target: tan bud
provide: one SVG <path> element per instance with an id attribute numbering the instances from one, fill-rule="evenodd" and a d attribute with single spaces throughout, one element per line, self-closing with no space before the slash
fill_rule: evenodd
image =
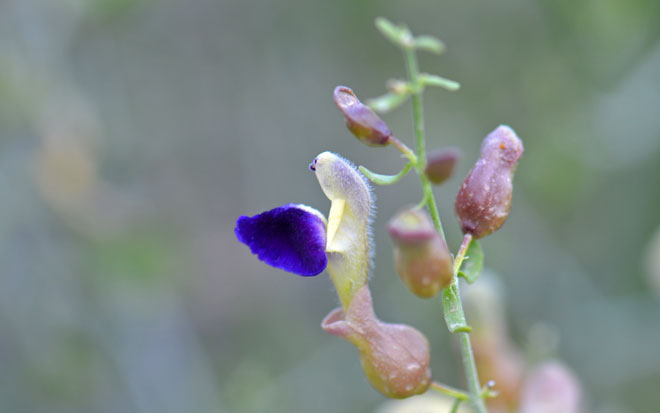
<path id="1" fill-rule="evenodd" d="M 430 385 L 431 380 L 429 343 L 425 336 L 417 330 L 407 325 L 385 323 L 377 319 L 373 310 L 371 295 L 367 284 L 356 293 L 346 313 L 340 307 L 334 310 L 322 321 L 322 328 L 329 333 L 343 338 L 355 345 L 359 352 L 362 366 L 366 376 L 374 387 L 386 396 L 393 398 L 404 398 L 425 392 Z"/>
<path id="2" fill-rule="evenodd" d="M 394 260 L 398 274 L 407 287 L 415 294 L 420 297 L 429 298 L 434 296 L 451 282 L 453 277 L 452 258 L 446 243 L 434 228 L 429 216 L 425 211 L 413 207 L 401 211 L 390 220 L 388 231 L 394 242 Z"/>

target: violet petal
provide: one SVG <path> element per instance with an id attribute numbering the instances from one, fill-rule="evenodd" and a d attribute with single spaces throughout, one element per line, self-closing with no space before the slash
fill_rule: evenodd
<path id="1" fill-rule="evenodd" d="M 274 267 L 303 276 L 312 276 L 320 274 L 325 268 L 327 264 L 327 257 L 325 252 L 326 236 L 326 225 L 322 214 L 308 206 L 293 204 L 287 204 L 251 217 L 241 216 L 237 221 L 235 233 L 239 241 L 250 247 L 252 253 L 258 256 L 260 260 Z"/>

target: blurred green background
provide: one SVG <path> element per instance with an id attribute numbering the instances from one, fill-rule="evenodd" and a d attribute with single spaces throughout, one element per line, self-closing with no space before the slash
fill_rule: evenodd
<path id="1" fill-rule="evenodd" d="M 320 152 L 331 149 L 379 173 L 394 173 L 403 165 L 395 150 L 366 148 L 350 136 L 330 96 L 335 85 L 350 85 L 362 99 L 382 94 L 387 78 L 405 76 L 401 55 L 372 26 L 376 15 L 407 23 L 415 33 L 436 35 L 449 45 L 444 56 L 421 55 L 421 69 L 462 82 L 459 93 L 431 89 L 425 94 L 428 146 L 459 146 L 464 154 L 455 177 L 436 191 L 449 241 L 455 251 L 461 238 L 452 210 L 454 193 L 476 157 L 482 137 L 501 123 L 512 125 L 527 149 L 516 174 L 512 213 L 503 229 L 483 241 L 487 266 L 498 273 L 507 292 L 506 306 L 513 340 L 524 349 L 539 322 L 557 336 L 556 354 L 577 372 L 593 412 L 656 412 L 660 403 L 660 4 L 657 0 L 418 1 L 64 0 L 0 0 L 0 412 L 367 412 L 385 401 L 364 379 L 354 347 L 320 330 L 320 320 L 338 304 L 327 275 L 303 279 L 261 264 L 233 235 L 235 219 L 290 202 L 305 203 L 327 212 L 329 204 L 306 165 Z M 439 300 L 419 300 L 407 291 L 392 269 L 391 244 L 383 227 L 397 209 L 420 198 L 420 184 L 412 174 L 396 186 L 376 188 L 378 210 L 374 225 L 376 257 L 372 283 L 376 310 L 383 320 L 410 323 L 424 332 L 432 343 L 432 369 L 437 380 L 463 387 L 453 340 L 445 328 Z M 412 144 L 412 121 L 408 105 L 384 117 L 396 135 Z"/>

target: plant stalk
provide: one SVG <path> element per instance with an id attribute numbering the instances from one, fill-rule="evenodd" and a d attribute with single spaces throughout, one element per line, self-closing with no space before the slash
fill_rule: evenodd
<path id="1" fill-rule="evenodd" d="M 404 48 L 404 53 L 409 80 L 412 87 L 412 93 L 411 97 L 412 103 L 414 127 L 416 139 L 417 160 L 416 167 L 423 189 L 425 201 L 436 229 L 444 241 L 445 237 L 434 196 L 432 192 L 432 186 L 424 172 L 427 161 L 425 144 L 422 95 L 423 95 L 423 87 L 419 79 L 419 72 L 416 54 L 413 47 Z M 476 366 L 468 332 L 458 332 L 463 367 L 468 386 L 470 403 L 474 406 L 476 413 L 488 413 L 483 400 Z M 453 282 L 458 292 L 459 290 L 458 268 L 454 268 Z M 472 237 L 466 241 L 464 241 L 459 252 L 463 257 Z M 462 302 L 458 293 L 458 303 L 462 311 Z"/>
<path id="2" fill-rule="evenodd" d="M 458 400 L 469 400 L 469 395 L 462 391 L 446 385 L 435 382 L 431 382 L 430 388 L 448 396 L 452 397 Z"/>

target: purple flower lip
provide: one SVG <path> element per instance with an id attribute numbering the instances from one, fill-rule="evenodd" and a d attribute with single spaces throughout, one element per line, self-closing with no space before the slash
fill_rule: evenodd
<path id="1" fill-rule="evenodd" d="M 316 157 L 309 165 L 309 169 L 312 171 L 316 171 L 316 167 L 317 159 Z"/>
<path id="2" fill-rule="evenodd" d="M 326 238 L 326 225 L 324 217 L 317 211 L 304 205 L 287 204 L 251 217 L 245 216 L 238 217 L 235 233 L 239 241 L 247 245 L 253 254 L 257 255 L 260 260 L 274 267 L 303 276 L 314 276 L 320 274 L 327 267 L 327 257 L 325 252 Z"/>

